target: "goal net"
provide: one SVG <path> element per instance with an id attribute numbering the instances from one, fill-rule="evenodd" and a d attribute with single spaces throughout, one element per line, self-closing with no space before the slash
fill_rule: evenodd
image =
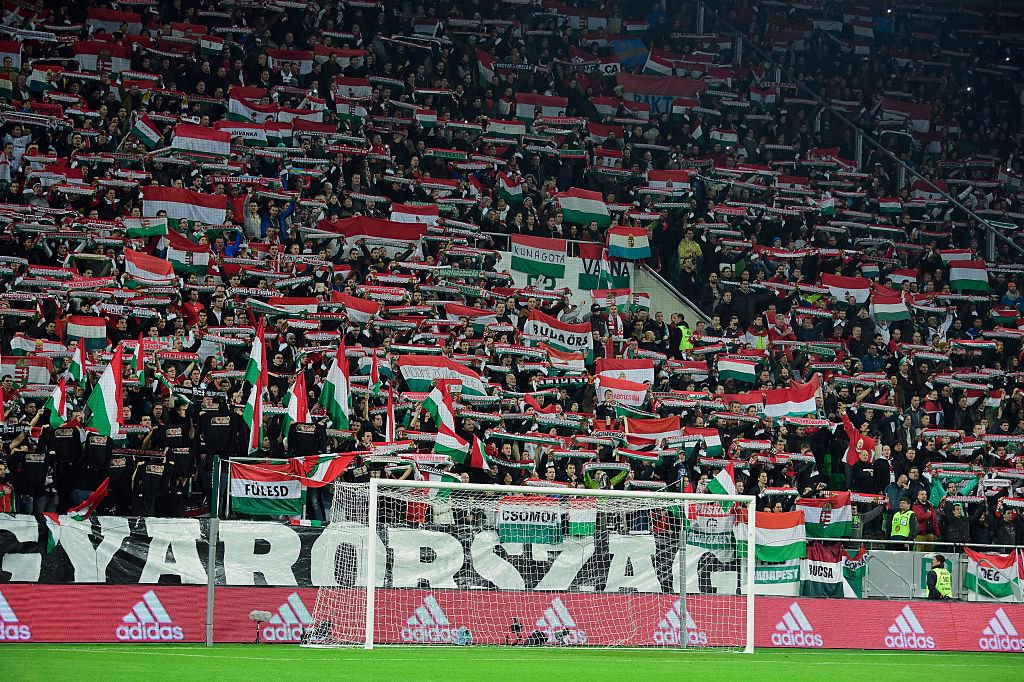
<path id="1" fill-rule="evenodd" d="M 377 644 L 452 645 L 649 647 L 753 651 L 753 572 L 746 540 L 754 521 L 752 498 L 540 487 L 494 486 L 376 479 L 367 484 L 336 484 L 327 533 L 331 550 L 319 559 L 334 565 L 317 567 L 331 585 L 320 587 L 311 625 L 301 639 L 306 646 L 373 645 Z"/>

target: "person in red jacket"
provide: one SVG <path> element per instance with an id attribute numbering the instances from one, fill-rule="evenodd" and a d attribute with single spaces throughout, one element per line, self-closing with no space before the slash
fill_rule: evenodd
<path id="1" fill-rule="evenodd" d="M 915 540 L 915 550 L 925 552 L 934 551 L 931 543 L 936 541 L 939 536 L 938 516 L 934 507 L 928 499 L 928 493 L 924 490 L 919 490 L 918 495 L 911 508 L 916 517 L 918 530 Z"/>

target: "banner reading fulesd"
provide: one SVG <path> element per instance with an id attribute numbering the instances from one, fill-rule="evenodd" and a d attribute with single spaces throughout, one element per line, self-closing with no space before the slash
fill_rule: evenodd
<path id="1" fill-rule="evenodd" d="M 530 316 L 524 327 L 524 334 L 536 337 L 558 350 L 572 352 L 579 352 L 583 354 L 588 364 L 592 362 L 593 356 L 593 342 L 590 324 L 586 323 L 576 324 L 564 323 L 535 309 L 530 312 Z"/>

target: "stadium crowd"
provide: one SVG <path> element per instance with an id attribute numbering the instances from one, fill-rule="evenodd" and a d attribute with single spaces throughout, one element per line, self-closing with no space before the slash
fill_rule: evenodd
<path id="1" fill-rule="evenodd" d="M 900 11 L 840 4 L 724 3 L 720 13 L 677 2 L 668 15 L 656 3 L 442 2 L 426 9 L 390 1 L 223 3 L 220 7 L 139 1 L 106 6 L 9 2 L 2 23 L 0 201 L 3 512 L 66 511 L 109 478 L 108 513 L 179 516 L 209 505 L 214 457 L 362 452 L 344 477 L 454 475 L 481 482 L 704 491 L 719 469 L 732 462 L 738 491 L 757 494 L 760 508 L 788 510 L 798 497 L 850 489 L 863 519 L 859 532 L 929 542 L 1022 545 L 1024 376 L 1020 370 L 1024 276 L 1019 240 L 1021 89 L 1015 15 Z M 460 457 L 440 453 L 438 411 L 415 369 L 442 363 L 483 381 L 485 392 L 449 390 Z M 513 242 L 543 248 L 545 238 L 594 265 L 592 282 L 563 275 L 552 288 L 524 282 L 532 267 L 508 259 Z M 657 310 L 623 275 L 622 263 L 658 270 L 697 309 Z M 256 330 L 264 328 L 267 356 L 262 440 L 251 448 L 248 374 Z M 338 343 L 343 343 L 353 398 L 346 425 L 331 415 L 324 395 Z M 99 418 L 101 376 L 119 348 L 123 353 L 119 429 Z M 565 326 L 589 325 L 591 351 L 579 355 L 534 331 L 550 318 Z M 918 180 L 844 124 L 844 117 L 929 180 Z M 1002 235 L 989 253 L 982 218 Z M 310 515 L 323 517 L 321 496 L 311 494 Z"/>

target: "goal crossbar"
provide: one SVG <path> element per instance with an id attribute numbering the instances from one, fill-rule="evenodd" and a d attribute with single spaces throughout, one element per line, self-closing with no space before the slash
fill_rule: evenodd
<path id="1" fill-rule="evenodd" d="M 371 478 L 368 485 L 367 546 L 371 548 L 378 534 L 378 513 L 381 489 L 424 489 L 490 493 L 500 495 L 527 495 L 645 500 L 668 500 L 682 502 L 717 503 L 725 502 L 742 505 L 747 508 L 747 559 L 744 571 L 747 589 L 745 600 L 745 642 L 742 653 L 754 653 L 754 599 L 756 540 L 756 497 L 748 495 L 734 495 L 679 493 L 666 491 L 626 491 L 548 486 L 512 486 L 432 481 L 415 481 Z M 377 559 L 375 551 L 368 551 L 366 557 L 367 564 L 366 609 L 364 641 L 364 649 L 374 649 L 376 585 Z M 685 608 L 685 585 L 683 585 L 682 602 Z M 685 624 L 682 628 L 684 642 L 686 638 Z"/>

